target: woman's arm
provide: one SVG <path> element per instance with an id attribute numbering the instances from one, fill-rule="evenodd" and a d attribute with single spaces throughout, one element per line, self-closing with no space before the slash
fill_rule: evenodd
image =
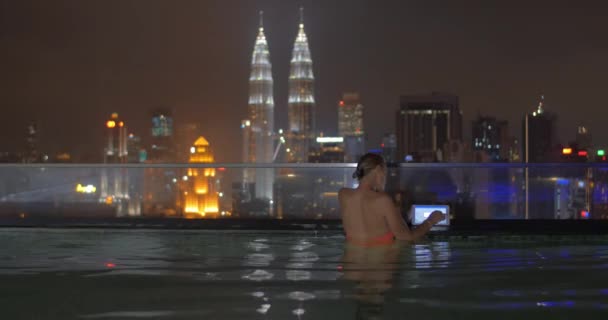
<path id="1" fill-rule="evenodd" d="M 384 214 L 390 230 L 394 234 L 396 239 L 400 240 L 415 241 L 422 237 L 431 229 L 433 225 L 445 218 L 445 215 L 438 211 L 433 212 L 425 222 L 412 231 L 408 227 L 403 218 L 397 209 L 392 200 L 389 196 L 385 196 L 380 199 L 380 209 Z"/>

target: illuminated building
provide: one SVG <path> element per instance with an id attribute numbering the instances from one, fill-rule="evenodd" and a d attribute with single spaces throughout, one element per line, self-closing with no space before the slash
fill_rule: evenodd
<path id="1" fill-rule="evenodd" d="M 306 34 L 304 29 L 303 12 L 303 8 L 301 8 L 299 30 L 294 45 L 291 62 L 289 80 L 288 113 L 288 118 L 289 130 L 287 144 L 289 151 L 287 155 L 288 162 L 306 162 L 308 158 L 308 153 L 314 141 L 315 135 L 315 107 L 314 84 L 313 65 Z"/>
<path id="2" fill-rule="evenodd" d="M 176 202 L 178 189 L 174 182 L 178 177 L 178 171 L 174 168 L 156 168 L 152 166 L 144 169 L 143 186 L 143 202 L 144 214 L 148 216 L 175 216 L 177 213 L 174 207 Z M 168 108 L 156 108 L 151 113 L 151 120 L 150 135 L 146 149 L 146 158 L 145 162 L 150 164 L 161 163 L 172 163 L 176 161 L 176 154 L 174 144 L 174 124 L 172 110 Z"/>
<path id="3" fill-rule="evenodd" d="M 577 128 L 576 141 L 577 147 L 580 149 L 589 151 L 593 148 L 592 141 L 592 137 L 587 127 L 583 126 L 578 126 Z"/>
<path id="4" fill-rule="evenodd" d="M 508 150 L 509 145 L 508 122 L 498 120 L 492 117 L 482 117 L 480 114 L 477 119 L 472 122 L 472 146 L 473 150 L 485 153 L 489 158 L 489 160 L 493 162 L 508 161 L 509 157 Z"/>
<path id="5" fill-rule="evenodd" d="M 27 127 L 25 138 L 25 145 L 24 162 L 29 163 L 34 162 L 38 162 L 41 160 L 41 156 L 38 150 L 38 139 L 39 135 L 38 128 L 35 122 L 30 122 Z"/>
<path id="6" fill-rule="evenodd" d="M 152 114 L 151 125 L 151 143 L 149 150 L 148 159 L 154 162 L 171 162 L 175 160 L 174 139 L 174 126 L 172 112 L 170 109 L 162 108 L 153 110 Z"/>
<path id="7" fill-rule="evenodd" d="M 117 205 L 117 214 L 120 216 L 128 214 L 125 206 L 129 197 L 129 176 L 126 168 L 114 167 L 102 168 L 100 186 L 100 202 L 108 202 L 110 198 L 112 203 Z M 106 132 L 106 142 L 104 150 L 104 163 L 109 164 L 122 164 L 127 163 L 128 159 L 127 140 L 127 127 L 124 121 L 120 119 L 117 113 L 113 113 L 110 118 L 105 122 Z"/>
<path id="8" fill-rule="evenodd" d="M 391 163 L 398 162 L 396 155 L 397 149 L 397 142 L 396 135 L 391 133 L 392 134 L 386 134 L 383 136 L 381 145 L 382 155 L 387 163 Z"/>
<path id="9" fill-rule="evenodd" d="M 344 162 L 345 155 L 344 150 L 344 141 L 345 141 L 343 137 L 319 137 L 315 140 L 319 146 L 309 153 L 309 162 L 314 163 L 340 163 Z"/>
<path id="10" fill-rule="evenodd" d="M 136 136 L 131 132 L 127 137 L 127 151 L 128 155 L 127 158 L 129 163 L 142 163 L 146 161 L 147 155 L 145 150 L 143 149 L 140 137 Z"/>
<path id="11" fill-rule="evenodd" d="M 183 206 L 184 216 L 188 218 L 217 218 L 219 215 L 219 209 L 218 180 L 216 176 L 216 169 L 212 168 L 189 168 L 186 175 L 182 177 L 182 182 L 185 187 L 183 189 Z M 205 164 L 206 163 L 214 163 L 214 157 L 207 140 L 201 136 L 194 143 L 190 150 L 190 154 L 189 163 Z"/>
<path id="12" fill-rule="evenodd" d="M 365 153 L 363 118 L 363 112 L 364 108 L 360 101 L 358 93 L 345 93 L 338 104 L 338 127 L 339 135 L 345 138 L 345 162 L 357 162 L 359 157 Z"/>
<path id="13" fill-rule="evenodd" d="M 400 108 L 397 114 L 397 139 L 398 157 L 402 162 L 409 154 L 419 161 L 426 162 L 440 161 L 442 150 L 445 144 L 452 140 L 462 140 L 462 114 L 459 108 L 459 100 L 457 96 L 434 92 L 430 95 L 406 95 L 401 97 Z"/>
<path id="14" fill-rule="evenodd" d="M 243 133 L 243 162 L 248 163 L 272 163 L 274 151 L 274 106 L 273 85 L 272 66 L 267 41 L 264 33 L 263 20 L 263 12 L 260 12 L 260 24 L 252 55 L 249 85 L 248 119 L 243 121 L 242 125 Z M 270 169 L 245 169 L 244 174 L 244 183 L 255 183 L 255 198 L 272 200 L 272 187 L 275 173 Z"/>
<path id="15" fill-rule="evenodd" d="M 522 148 L 523 162 L 527 163 L 548 162 L 553 160 L 553 150 L 556 145 L 556 115 L 544 109 L 544 96 L 542 96 L 535 111 L 530 114 L 526 114 L 523 121 Z"/>

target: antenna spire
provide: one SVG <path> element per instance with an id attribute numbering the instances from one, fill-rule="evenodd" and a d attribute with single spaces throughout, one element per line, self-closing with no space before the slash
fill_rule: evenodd
<path id="1" fill-rule="evenodd" d="M 302 5 L 299 9 L 300 13 L 300 26 L 303 26 L 304 22 L 304 8 Z"/>
<path id="2" fill-rule="evenodd" d="M 263 27 L 263 18 L 264 12 L 265 11 L 261 10 L 259 12 L 259 28 L 262 29 L 263 29 L 264 25 Z"/>

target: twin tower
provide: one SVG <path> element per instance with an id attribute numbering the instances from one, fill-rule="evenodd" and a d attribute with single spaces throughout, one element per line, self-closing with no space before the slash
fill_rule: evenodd
<path id="1" fill-rule="evenodd" d="M 249 86 L 248 119 L 243 120 L 241 127 L 243 131 L 243 162 L 248 163 L 272 163 L 276 161 L 280 151 L 284 151 L 286 162 L 308 162 L 308 154 L 315 137 L 314 111 L 315 107 L 313 66 L 307 38 L 304 28 L 303 8 L 300 8 L 299 30 L 295 40 L 290 64 L 288 106 L 288 128 L 286 133 L 279 131 L 279 135 L 275 133 L 274 122 L 274 106 L 272 66 L 268 46 L 263 27 L 263 12 L 260 12 L 260 25 L 252 56 Z M 272 187 L 274 180 L 274 170 L 266 169 L 244 170 L 244 183 L 255 183 L 255 197 L 272 200 Z"/>

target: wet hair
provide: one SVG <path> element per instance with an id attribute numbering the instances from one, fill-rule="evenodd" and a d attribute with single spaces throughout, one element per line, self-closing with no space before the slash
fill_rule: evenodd
<path id="1" fill-rule="evenodd" d="M 379 166 L 385 167 L 386 165 L 384 158 L 380 155 L 373 153 L 367 153 L 361 157 L 358 163 L 355 171 L 353 174 L 353 178 L 360 180 L 369 174 L 374 169 Z"/>

